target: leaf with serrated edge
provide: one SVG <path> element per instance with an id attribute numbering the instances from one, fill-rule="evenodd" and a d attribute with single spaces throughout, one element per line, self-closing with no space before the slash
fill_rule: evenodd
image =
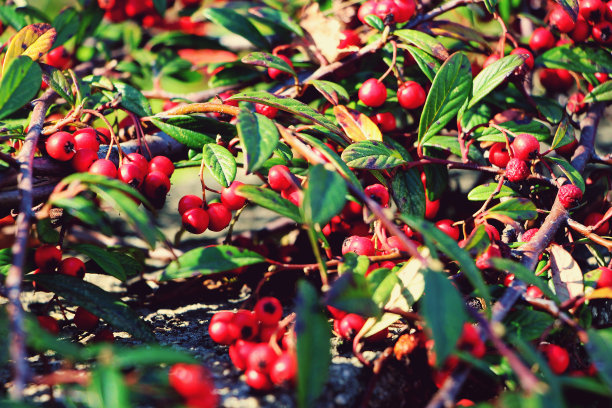
<path id="1" fill-rule="evenodd" d="M 377 169 L 386 169 L 396 167 L 406 163 L 397 151 L 393 150 L 382 142 L 376 141 L 364 141 L 349 145 L 342 153 L 341 157 L 350 167 L 354 168 Z"/>
<path id="2" fill-rule="evenodd" d="M 551 274 L 556 294 L 562 303 L 577 296 L 584 294 L 584 288 L 583 275 L 579 265 L 573 258 L 570 253 L 558 245 L 552 245 L 549 249 L 551 257 L 551 268 L 549 273 Z"/>
<path id="3" fill-rule="evenodd" d="M 424 105 L 420 120 L 418 135 L 419 144 L 421 145 L 429 138 L 433 136 L 445 126 L 459 111 L 471 92 L 472 86 L 471 65 L 464 53 L 455 53 L 442 65 L 433 82 Z"/>
<path id="4" fill-rule="evenodd" d="M 293 76 L 297 76 L 294 70 L 287 62 L 275 55 L 263 52 L 253 52 L 240 59 L 243 63 L 247 64 L 260 66 L 268 68 L 272 68 L 288 73 Z"/>
<path id="5" fill-rule="evenodd" d="M 299 208 L 288 200 L 284 199 L 277 193 L 269 189 L 251 185 L 242 185 L 237 188 L 237 192 L 248 200 L 264 208 L 266 208 L 283 216 L 285 216 L 299 223 L 303 221 L 299 211 Z"/>
<path id="6" fill-rule="evenodd" d="M 468 109 L 472 107 L 481 100 L 509 76 L 519 67 L 521 66 L 526 58 L 520 55 L 508 55 L 483 69 L 473 80 L 473 95 L 468 104 Z"/>
<path id="7" fill-rule="evenodd" d="M 236 161 L 233 155 L 224 147 L 214 143 L 210 143 L 203 146 L 203 160 L 206 167 L 217 181 L 224 187 L 228 187 L 235 179 L 237 168 Z"/>
<path id="8" fill-rule="evenodd" d="M 265 116 L 245 110 L 241 110 L 237 118 L 237 130 L 244 152 L 247 173 L 251 173 L 259 169 L 264 163 L 273 153 L 279 141 L 279 132 L 274 122 Z"/>
<path id="9" fill-rule="evenodd" d="M 50 50 L 57 35 L 56 30 L 48 24 L 44 23 L 37 23 L 25 27 L 12 37 L 3 60 L 2 67 L 2 75 L 4 75 L 11 61 L 22 55 L 30 57 L 34 62 L 42 57 L 46 52 Z"/>
<path id="10" fill-rule="evenodd" d="M 336 119 L 350 139 L 356 142 L 367 140 L 373 140 L 382 141 L 382 134 L 379 128 L 371 119 L 361 112 L 348 108 L 342 105 L 338 105 L 333 108 Z"/>

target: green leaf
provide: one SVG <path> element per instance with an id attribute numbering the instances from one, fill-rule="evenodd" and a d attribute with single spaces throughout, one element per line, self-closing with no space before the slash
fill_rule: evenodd
<path id="1" fill-rule="evenodd" d="M 448 52 L 442 44 L 433 37 L 427 34 L 417 30 L 404 29 L 395 31 L 394 34 L 405 43 L 411 44 L 424 51 L 434 56 L 440 60 L 447 60 L 449 56 Z"/>
<path id="2" fill-rule="evenodd" d="M 508 314 L 504 321 L 506 327 L 509 332 L 521 337 L 526 341 L 530 341 L 538 339 L 542 334 L 542 328 L 547 327 L 555 321 L 548 313 L 527 309 L 520 309 Z"/>
<path id="3" fill-rule="evenodd" d="M 351 144 L 342 152 L 342 158 L 348 166 L 355 168 L 376 169 L 386 169 L 395 167 L 407 163 L 401 156 L 398 151 L 394 150 L 389 146 L 382 142 L 369 140 L 370 141 L 363 141 Z"/>
<path id="4" fill-rule="evenodd" d="M 146 345 L 148 346 L 135 348 L 116 348 L 113 361 L 116 366 L 120 368 L 125 368 L 135 366 L 157 366 L 161 364 L 169 364 L 184 363 L 197 364 L 197 360 L 185 351 L 179 350 L 169 347 L 165 347 L 157 345 Z"/>
<path id="5" fill-rule="evenodd" d="M 325 299 L 325 303 L 348 313 L 355 313 L 364 316 L 375 316 L 381 311 L 373 300 L 365 277 L 366 276 L 348 271 L 342 274 L 339 278 L 335 280 L 327 294 Z"/>
<path id="6" fill-rule="evenodd" d="M 566 177 L 575 185 L 581 189 L 584 193 L 586 186 L 584 180 L 581 174 L 566 160 L 560 157 L 555 157 L 547 156 L 543 159 L 557 164 Z"/>
<path id="7" fill-rule="evenodd" d="M 591 328 L 587 330 L 589 338 L 589 342 L 586 343 L 585 346 L 596 368 L 599 375 L 606 384 L 610 387 L 612 387 L 612 357 L 610 354 L 610 350 L 612 347 L 612 328 L 597 330 Z"/>
<path id="8" fill-rule="evenodd" d="M 19 56 L 11 61 L 0 81 L 0 119 L 5 118 L 22 107 L 34 97 L 40 89 L 42 78 L 42 73 L 39 65 L 26 56 Z"/>
<path id="9" fill-rule="evenodd" d="M 166 11 L 167 5 L 167 1 L 163 0 L 153 0 L 154 7 L 158 14 L 163 16 Z"/>
<path id="10" fill-rule="evenodd" d="M 318 300 L 316 291 L 307 281 L 299 281 L 298 286 L 298 292 L 296 302 L 296 318 L 295 329 L 297 336 L 297 356 L 298 364 L 297 397 L 298 407 L 305 408 L 316 406 L 315 402 L 322 392 L 327 381 L 331 361 L 330 346 L 331 330 L 325 314 Z"/>
<path id="11" fill-rule="evenodd" d="M 612 73 L 612 55 L 604 48 L 596 46 L 590 46 L 586 45 L 575 46 L 565 45 L 553 48 L 545 52 L 536 58 L 536 64 L 551 68 L 561 68 L 586 74 L 592 74 L 600 72 Z"/>
<path id="12" fill-rule="evenodd" d="M 14 5 L 2 5 L 0 8 L 0 19 L 5 25 L 9 25 L 18 31 L 27 25 L 26 16 L 18 10 Z"/>
<path id="13" fill-rule="evenodd" d="M 74 8 L 70 7 L 63 10 L 57 15 L 53 21 L 52 26 L 56 29 L 57 33 L 56 39 L 53 43 L 53 48 L 56 48 L 63 44 L 76 34 L 80 25 L 80 15 Z"/>
<path id="14" fill-rule="evenodd" d="M 514 274 L 516 279 L 518 279 L 530 285 L 536 286 L 543 292 L 545 296 L 557 302 L 560 302 L 555 294 L 554 294 L 545 281 L 535 276 L 535 274 L 521 264 L 508 259 L 500 258 L 492 258 L 491 262 L 496 269 Z"/>
<path id="15" fill-rule="evenodd" d="M 384 23 L 380 17 L 379 17 L 374 14 L 370 14 L 365 16 L 365 20 L 366 24 L 374 28 L 380 32 L 384 31 L 385 26 Z"/>
<path id="16" fill-rule="evenodd" d="M 334 105 L 338 105 L 342 98 L 342 100 L 348 101 L 350 98 L 348 93 L 345 88 L 338 84 L 334 82 L 321 80 L 310 80 L 305 83 L 310 84 L 314 86 L 328 101 Z"/>
<path id="17" fill-rule="evenodd" d="M 571 143 L 575 140 L 574 133 L 574 128 L 570 125 L 569 121 L 569 117 L 565 116 L 557 128 L 551 144 L 551 149 L 556 149 Z"/>
<path id="18" fill-rule="evenodd" d="M 480 185 L 474 188 L 469 192 L 467 196 L 468 200 L 473 201 L 484 201 L 488 200 L 490 196 L 494 193 L 497 187 L 498 183 L 485 183 L 487 184 Z M 509 197 L 519 195 L 514 190 L 507 186 L 502 185 L 501 190 L 492 198 L 497 199 L 503 197 Z"/>
<path id="19" fill-rule="evenodd" d="M 298 223 L 302 223 L 302 218 L 298 207 L 289 201 L 283 198 L 276 192 L 266 188 L 250 185 L 242 185 L 237 188 L 237 192 L 251 202 L 257 205 L 270 210 L 293 220 Z"/>
<path id="20" fill-rule="evenodd" d="M 109 365 L 103 364 L 97 366 L 92 373 L 91 380 L 87 389 L 87 402 L 89 407 L 96 408 L 114 407 L 117 408 L 128 408 L 131 406 L 129 400 L 129 391 L 123 375 L 117 367 Z"/>
<path id="21" fill-rule="evenodd" d="M 461 148 L 457 136 L 449 136 L 435 135 L 427 140 L 423 145 L 424 147 L 431 148 L 436 148 L 449 151 L 457 156 L 461 156 Z M 472 143 L 469 147 L 467 156 L 470 159 L 478 163 L 486 164 L 484 157 L 478 148 Z"/>
<path id="22" fill-rule="evenodd" d="M 307 187 L 304 191 L 304 198 L 301 208 L 304 219 L 307 223 L 324 225 L 334 216 L 338 214 L 344 207 L 346 200 L 347 189 L 346 184 L 341 175 L 334 171 L 327 170 L 324 165 L 318 164 L 310 168 Z"/>
<path id="23" fill-rule="evenodd" d="M 215 143 L 210 143 L 205 145 L 204 144 L 202 159 L 206 167 L 217 181 L 224 187 L 228 187 L 234 181 L 237 170 L 237 165 L 234 157 L 226 148 Z"/>
<path id="24" fill-rule="evenodd" d="M 534 136 L 539 141 L 547 141 L 550 137 L 550 130 L 545 124 L 537 120 L 531 119 L 532 120 L 521 121 L 521 123 L 510 121 L 499 124 L 497 126 L 515 134 L 528 133 Z M 475 130 L 473 134 L 473 138 L 479 141 L 505 142 L 506 139 L 500 129 L 490 127 L 486 127 Z"/>
<path id="25" fill-rule="evenodd" d="M 229 8 L 208 8 L 203 11 L 203 16 L 214 23 L 225 28 L 230 32 L 238 35 L 250 42 L 258 49 L 269 49 L 270 46 L 267 40 L 247 18 L 233 10 Z"/>
<path id="26" fill-rule="evenodd" d="M 71 86 L 70 84 L 62 72 L 58 69 L 49 65 L 43 65 L 43 69 L 42 74 L 45 81 L 49 85 L 57 92 L 59 96 L 67 101 L 73 106 L 75 102 L 74 96 L 72 93 Z"/>
<path id="27" fill-rule="evenodd" d="M 446 359 L 453 351 L 462 332 L 463 325 L 467 318 L 463 300 L 457 289 L 453 286 L 444 273 L 429 271 L 425 275 L 425 294 L 421 300 L 422 313 L 424 317 L 427 327 L 431 330 L 434 343 L 434 348 L 436 356 L 436 365 L 440 368 Z"/>
<path id="28" fill-rule="evenodd" d="M 286 13 L 282 11 L 269 7 L 254 7 L 249 10 L 250 13 L 269 22 L 293 32 L 299 36 L 299 37 L 303 37 L 304 33 L 300 25 L 296 22 Z"/>
<path id="29" fill-rule="evenodd" d="M 418 48 L 407 44 L 406 48 L 418 65 L 421 70 L 430 81 L 434 80 L 436 74 L 440 68 L 441 65 L 439 61 L 428 53 Z"/>
<path id="30" fill-rule="evenodd" d="M 326 117 L 307 105 L 294 99 L 276 96 L 264 91 L 253 91 L 234 95 L 228 100 L 245 101 L 267 105 L 301 117 L 318 124 L 328 129 L 342 137 L 344 136 L 342 130 Z"/>
<path id="31" fill-rule="evenodd" d="M 484 0 L 484 3 L 487 11 L 491 14 L 495 13 L 495 8 L 498 2 L 498 0 Z"/>
<path id="32" fill-rule="evenodd" d="M 252 81 L 261 81 L 261 73 L 250 66 L 246 66 L 232 66 L 225 68 L 210 78 L 209 83 L 209 87 L 218 87 L 235 85 L 237 83 L 249 82 Z"/>
<path id="33" fill-rule="evenodd" d="M 103 234 L 112 235 L 112 232 L 106 223 L 105 224 L 104 214 L 92 200 L 82 196 L 69 197 L 56 197 L 50 202 L 56 207 L 63 208 L 66 212 L 68 214 L 91 226 L 96 226 Z"/>
<path id="34" fill-rule="evenodd" d="M 262 115 L 245 110 L 241 110 L 238 116 L 237 129 L 240 140 L 244 151 L 247 173 L 253 172 L 259 169 L 264 163 L 273 153 L 279 141 L 279 132 L 274 122 L 270 119 Z"/>
<path id="35" fill-rule="evenodd" d="M 431 222 L 412 216 L 401 215 L 401 219 L 408 224 L 409 227 L 421 233 L 427 239 L 431 240 L 438 249 L 444 253 L 451 259 L 456 260 L 459 264 L 462 270 L 476 291 L 478 295 L 484 298 L 488 310 L 490 310 L 491 295 L 479 269 L 475 265 L 474 261 L 468 252 L 458 246 L 457 242 L 451 238 L 439 229 Z"/>
<path id="36" fill-rule="evenodd" d="M 609 80 L 597 86 L 590 92 L 586 95 L 584 99 L 584 103 L 608 101 L 612 100 L 612 81 Z"/>
<path id="37" fill-rule="evenodd" d="M 503 215 L 517 221 L 522 221 L 536 218 L 538 214 L 536 206 L 530 199 L 515 197 L 499 203 L 485 212 L 490 213 L 494 213 Z"/>
<path id="38" fill-rule="evenodd" d="M 12 260 L 13 258 L 11 248 L 2 248 L 4 249 L 0 249 L 0 275 L 6 276 L 12 264 Z"/>
<path id="39" fill-rule="evenodd" d="M 117 92 L 121 95 L 121 100 L 120 105 L 129 111 L 134 113 L 140 117 L 143 117 L 152 115 L 151 107 L 147 98 L 137 89 L 127 84 L 117 81 L 113 82 Z M 115 95 L 108 92 L 110 99 L 114 99 Z"/>
<path id="40" fill-rule="evenodd" d="M 113 276 L 122 281 L 126 280 L 127 276 L 123 266 L 115 254 L 107 250 L 91 244 L 75 244 L 70 247 L 75 250 L 75 251 L 88 257 L 97 264 L 105 272 L 111 276 Z"/>
<path id="41" fill-rule="evenodd" d="M 472 86 L 471 65 L 464 53 L 455 53 L 449 59 L 445 61 L 436 75 L 433 82 L 424 105 L 419 124 L 418 138 L 418 142 L 421 146 L 428 139 L 437 134 L 459 111 L 471 92 Z"/>
<path id="42" fill-rule="evenodd" d="M 70 303 L 84 308 L 104 320 L 115 328 L 126 331 L 131 334 L 136 338 L 146 342 L 155 342 L 155 338 L 149 328 L 138 316 L 133 310 L 124 303 L 116 299 L 114 294 L 105 291 L 97 286 L 76 277 L 60 274 L 38 274 L 34 275 L 28 275 L 36 282 L 51 291 L 64 298 Z"/>
<path id="43" fill-rule="evenodd" d="M 201 150 L 205 144 L 211 143 L 215 143 L 217 134 L 221 134 L 224 139 L 228 140 L 235 136 L 237 132 L 235 126 L 212 118 L 208 118 L 200 115 L 186 115 L 168 116 L 164 117 L 159 115 L 151 118 L 152 123 L 157 126 L 160 130 L 166 133 L 174 139 L 192 149 Z"/>
<path id="44" fill-rule="evenodd" d="M 542 114 L 546 120 L 552 124 L 555 124 L 560 122 L 563 116 L 565 109 L 561 107 L 557 101 L 551 98 L 540 96 L 533 96 L 533 99 L 536 104 L 538 109 Z"/>
<path id="45" fill-rule="evenodd" d="M 229 271 L 244 266 L 265 262 L 265 258 L 259 254 L 249 250 L 228 245 L 219 245 L 201 248 L 197 248 L 189 251 L 182 255 L 176 260 L 170 263 L 161 276 L 161 281 L 166 281 L 174 279 L 205 275 Z"/>
<path id="46" fill-rule="evenodd" d="M 289 74 L 293 76 L 297 76 L 293 68 L 286 62 L 282 59 L 275 55 L 269 53 L 261 52 L 252 52 L 241 59 L 242 63 L 253 65 L 260 66 L 268 68 L 273 68 Z"/>
<path id="47" fill-rule="evenodd" d="M 473 107 L 508 77 L 519 67 L 522 65 L 525 59 L 521 56 L 517 55 L 508 55 L 483 69 L 473 80 L 473 87 L 472 96 L 467 106 L 468 109 Z"/>
<path id="48" fill-rule="evenodd" d="M 425 190 L 419 172 L 415 167 L 404 171 L 398 171 L 393 177 L 391 181 L 391 194 L 400 212 L 407 215 L 414 215 L 418 217 L 423 217 L 425 213 L 426 202 L 425 199 Z"/>

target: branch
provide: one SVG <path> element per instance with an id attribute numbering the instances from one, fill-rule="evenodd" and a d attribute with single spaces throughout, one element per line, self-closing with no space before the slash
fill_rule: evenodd
<path id="1" fill-rule="evenodd" d="M 466 5 L 480 2 L 477 0 L 456 0 L 444 4 L 436 8 L 435 8 L 424 14 L 419 15 L 408 23 L 406 27 L 409 28 L 414 28 L 419 24 L 425 21 L 431 20 L 438 16 L 456 8 Z"/>

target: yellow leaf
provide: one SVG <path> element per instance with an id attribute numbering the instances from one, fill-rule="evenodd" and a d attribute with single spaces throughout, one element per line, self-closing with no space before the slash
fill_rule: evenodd
<path id="1" fill-rule="evenodd" d="M 368 117 L 364 114 L 358 111 L 350 109 L 342 105 L 338 105 L 332 108 L 338 122 L 349 138 L 355 142 L 370 140 L 382 141 L 382 135 L 376 124 Z"/>
<path id="2" fill-rule="evenodd" d="M 592 299 L 608 298 L 608 299 L 612 298 L 612 288 L 610 287 L 605 287 L 594 290 L 585 296 L 585 298 L 589 300 Z"/>
<path id="3" fill-rule="evenodd" d="M 35 61 L 37 60 L 50 50 L 56 38 L 57 34 L 56 30 L 48 24 L 44 23 L 37 23 L 22 28 L 18 33 L 14 35 L 9 44 L 2 64 L 2 75 L 5 72 L 11 61 L 22 55 L 28 56 Z"/>

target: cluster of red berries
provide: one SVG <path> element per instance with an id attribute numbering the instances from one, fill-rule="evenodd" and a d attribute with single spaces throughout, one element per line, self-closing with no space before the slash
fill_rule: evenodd
<path id="1" fill-rule="evenodd" d="M 178 211 L 182 218 L 182 225 L 188 231 L 195 234 L 200 234 L 208 229 L 215 232 L 223 230 L 230 224 L 232 217 L 232 211 L 242 208 L 246 204 L 246 199 L 238 194 L 236 188 L 244 184 L 238 181 L 233 181 L 230 186 L 221 190 L 220 198 L 221 202 L 206 203 L 201 197 L 194 195 L 185 195 L 179 200 Z"/>
<path id="2" fill-rule="evenodd" d="M 368 0 L 361 5 L 358 11 L 358 18 L 363 24 L 367 24 L 365 17 L 371 15 L 375 15 L 381 19 L 385 24 L 402 23 L 409 21 L 415 13 L 416 7 L 416 3 L 412 0 Z"/>
<path id="3" fill-rule="evenodd" d="M 352 313 L 347 313 L 347 312 L 331 306 L 326 306 L 333 319 L 333 328 L 335 333 L 343 339 L 350 341 L 361 331 L 366 322 L 366 318 L 358 314 Z M 388 336 L 389 332 L 387 327 L 363 339 L 366 341 L 371 343 L 384 341 Z"/>
<path id="4" fill-rule="evenodd" d="M 528 162 L 539 157 L 540 149 L 540 143 L 533 135 L 524 133 L 517 135 L 510 145 L 510 150 L 504 141 L 492 145 L 489 151 L 489 161 L 494 165 L 501 168 L 506 168 L 506 177 L 509 181 L 514 182 L 525 180 L 530 174 L 530 170 Z"/>
<path id="5" fill-rule="evenodd" d="M 268 184 L 271 189 L 280 193 L 282 197 L 288 200 L 297 206 L 299 206 L 302 200 L 302 193 L 299 180 L 292 174 L 287 166 L 283 165 L 274 165 L 269 169 L 268 176 Z"/>
<path id="6" fill-rule="evenodd" d="M 194 364 L 178 363 L 171 366 L 168 373 L 169 384 L 185 399 L 185 405 L 189 408 L 215 408 L 218 404 L 218 397 L 215 391 L 215 386 L 210 374 L 206 368 L 200 365 Z"/>
<path id="7" fill-rule="evenodd" d="M 583 42 L 590 38 L 603 45 L 612 45 L 612 4 L 604 2 L 601 0 L 581 0 L 579 3 L 579 15 L 575 22 L 566 11 L 559 5 L 555 5 L 550 12 L 548 18 L 550 25 L 562 33 L 566 33 L 575 42 Z"/>
<path id="8" fill-rule="evenodd" d="M 387 89 L 384 83 L 378 79 L 374 78 L 370 78 L 363 83 L 358 92 L 359 100 L 365 105 L 371 107 L 378 107 L 384 104 L 387 99 Z M 418 108 L 424 104 L 427 95 L 423 87 L 418 83 L 414 81 L 406 81 L 399 86 L 397 93 L 398 102 L 404 109 L 414 109 Z M 388 117 L 384 123 L 389 123 L 388 127 L 392 125 Z"/>
<path id="9" fill-rule="evenodd" d="M 256 304 L 253 311 L 245 309 L 241 309 L 235 312 L 229 311 L 221 311 L 214 314 L 210 321 L 208 330 L 211 338 L 217 343 L 229 346 L 229 355 L 234 366 L 240 370 L 245 370 L 245 381 L 251 388 L 264 391 L 272 389 L 274 385 L 279 386 L 295 386 L 297 371 L 297 360 L 295 352 L 295 338 L 292 332 L 286 332 L 286 328 L 279 324 L 282 317 L 282 305 L 276 297 L 262 297 Z"/>

